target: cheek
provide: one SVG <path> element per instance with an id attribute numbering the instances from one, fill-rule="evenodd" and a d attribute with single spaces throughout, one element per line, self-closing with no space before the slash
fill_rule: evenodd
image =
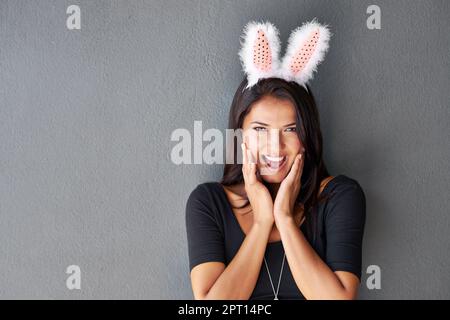
<path id="1" fill-rule="evenodd" d="M 251 153 L 253 157 L 253 159 L 256 159 L 258 152 L 259 147 L 258 142 L 258 135 L 256 131 L 251 129 L 245 131 L 243 136 L 243 140 L 246 144 L 247 148 Z"/>
<path id="2" fill-rule="evenodd" d="M 297 137 L 290 137 L 286 139 L 285 144 L 286 149 L 289 153 L 294 154 L 298 154 L 303 148 L 303 146 L 299 138 Z"/>
<path id="3" fill-rule="evenodd" d="M 255 152 L 258 150 L 260 151 L 266 148 L 268 143 L 269 138 L 267 133 L 263 131 L 258 131 L 252 130 L 245 133 L 245 140 L 249 149 Z"/>

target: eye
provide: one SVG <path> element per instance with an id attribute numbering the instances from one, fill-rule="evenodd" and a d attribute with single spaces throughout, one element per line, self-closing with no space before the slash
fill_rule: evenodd
<path id="1" fill-rule="evenodd" d="M 256 131 L 263 131 L 267 129 L 264 127 L 254 127 L 253 129 Z"/>
<path id="2" fill-rule="evenodd" d="M 289 127 L 291 128 L 286 128 L 286 131 L 289 132 L 296 132 L 296 127 Z"/>

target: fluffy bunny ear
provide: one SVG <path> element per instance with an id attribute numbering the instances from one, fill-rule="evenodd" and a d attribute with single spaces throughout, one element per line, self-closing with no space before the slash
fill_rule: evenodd
<path id="1" fill-rule="evenodd" d="M 316 71 L 317 67 L 322 61 L 329 47 L 329 40 L 331 36 L 328 27 L 320 24 L 314 19 L 313 21 L 306 23 L 292 31 L 288 41 L 288 45 L 286 54 L 283 60 L 280 72 L 282 74 L 279 76 L 288 81 L 294 81 L 304 86 L 307 82 L 313 78 L 313 73 Z"/>
<path id="2" fill-rule="evenodd" d="M 242 35 L 241 48 L 239 54 L 243 69 L 247 76 L 248 83 L 246 89 L 257 83 L 259 79 L 272 77 L 276 77 L 279 71 L 279 53 L 280 49 L 279 32 L 275 26 L 269 22 L 261 23 L 251 21 L 246 26 Z"/>

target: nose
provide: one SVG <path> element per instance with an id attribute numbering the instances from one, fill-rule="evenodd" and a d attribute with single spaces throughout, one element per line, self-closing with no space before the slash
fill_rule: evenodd
<path id="1" fill-rule="evenodd" d="M 269 131 L 268 144 L 268 154 L 273 155 L 279 155 L 283 144 L 282 139 L 281 131 L 278 129 L 270 129 Z"/>

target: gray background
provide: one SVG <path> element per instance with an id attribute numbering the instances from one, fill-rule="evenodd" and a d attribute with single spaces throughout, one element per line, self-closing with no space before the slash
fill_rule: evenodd
<path id="1" fill-rule="evenodd" d="M 251 19 L 268 19 L 280 28 L 283 54 L 290 30 L 315 17 L 330 25 L 333 34 L 330 51 L 311 84 L 320 112 L 326 162 L 332 175 L 345 174 L 359 181 L 367 196 L 367 224 L 364 241 L 363 276 L 360 297 L 364 299 L 450 298 L 449 172 L 450 30 L 450 1 L 442 1 L 87 1 L 10 1 L 0 0 L 0 298 L 88 299 L 92 298 L 191 299 L 184 215 L 185 202 L 191 190 L 199 183 L 221 178 L 221 165 L 174 165 L 170 160 L 170 152 L 175 143 L 170 141 L 170 133 L 177 128 L 193 129 L 194 120 L 203 120 L 203 128 L 226 128 L 229 107 L 234 93 L 243 76 L 237 54 L 242 27 Z M 373 264 L 380 266 L 382 273 L 382 290 L 367 290 L 365 268 Z M 67 290 L 65 268 L 72 264 L 80 265 L 82 275 L 81 290 Z M 382 30 L 368 30 L 366 9 L 371 4 L 379 4 L 382 12 Z M 66 29 L 66 7 L 77 3 L 81 8 L 81 30 Z"/>

